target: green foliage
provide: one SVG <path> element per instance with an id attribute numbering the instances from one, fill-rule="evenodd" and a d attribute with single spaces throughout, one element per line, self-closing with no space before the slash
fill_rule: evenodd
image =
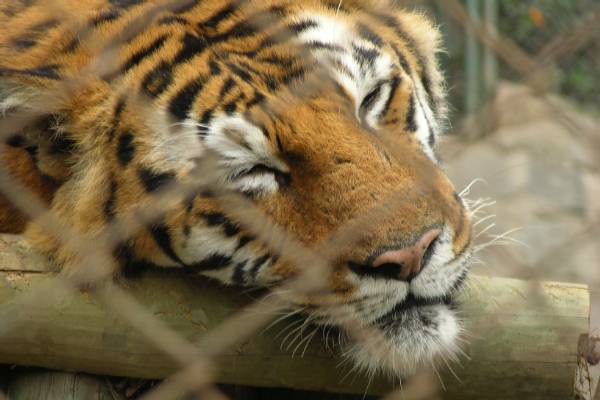
<path id="1" fill-rule="evenodd" d="M 584 19 L 590 10 L 600 5 L 599 0 L 500 0 L 499 32 L 514 41 L 531 55 L 535 55 L 554 39 Z M 600 102 L 600 28 L 594 39 L 577 51 L 556 62 L 555 68 L 556 88 L 559 92 L 568 96 L 587 106 L 596 107 Z M 503 67 L 502 72 L 503 76 L 510 78 L 517 78 L 516 74 Z"/>

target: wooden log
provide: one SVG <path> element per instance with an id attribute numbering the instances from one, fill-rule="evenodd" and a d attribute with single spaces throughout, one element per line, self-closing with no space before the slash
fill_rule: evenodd
<path id="1" fill-rule="evenodd" d="M 470 358 L 453 367 L 461 382 L 447 372 L 442 375 L 446 388 L 444 399 L 566 399 L 573 395 L 579 336 L 588 332 L 589 298 L 587 287 L 575 284 L 526 282 L 513 279 L 474 277 L 460 300 L 466 328 L 472 335 L 464 350 Z M 146 378 L 165 378 L 177 370 L 177 364 L 153 347 L 137 332 L 88 293 L 79 293 L 65 298 L 47 299 L 23 307 L 21 295 L 49 282 L 54 276 L 44 271 L 44 260 L 13 239 L 5 237 L 0 242 L 0 326 L 0 363 L 35 366 L 100 374 Z M 280 348 L 281 337 L 276 337 L 284 323 L 257 335 L 219 357 L 219 381 L 223 383 L 267 387 L 282 387 L 333 392 L 363 394 L 368 381 L 360 375 L 342 379 L 347 370 L 338 366 L 340 358 L 327 349 L 319 338 L 312 341 L 302 357 Z M 151 271 L 139 280 L 127 282 L 127 289 L 157 317 L 190 341 L 197 341 L 208 331 L 251 300 L 250 296 L 241 294 L 239 289 L 227 288 L 173 271 Z M 394 385 L 382 379 L 377 379 L 367 387 L 370 394 L 386 394 Z M 9 329 L 15 323 L 20 329 Z"/>
<path id="2" fill-rule="evenodd" d="M 13 376 L 7 386 L 7 397 L 11 400 L 126 400 L 125 397 L 115 391 L 106 378 L 99 377 L 86 374 L 39 370 L 32 371 L 20 371 Z"/>

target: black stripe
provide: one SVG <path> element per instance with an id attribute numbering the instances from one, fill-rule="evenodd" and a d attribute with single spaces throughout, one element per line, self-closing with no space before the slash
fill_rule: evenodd
<path id="1" fill-rule="evenodd" d="M 199 24 L 201 26 L 205 26 L 211 28 L 216 28 L 219 23 L 235 12 L 236 8 L 233 4 L 229 4 L 220 10 L 206 21 Z"/>
<path id="2" fill-rule="evenodd" d="M 51 29 L 58 26 L 60 24 L 59 20 L 55 19 L 49 19 L 29 27 L 24 35 L 16 38 L 12 39 L 11 43 L 16 47 L 20 49 L 25 49 L 30 48 L 36 45 L 38 40 Z"/>
<path id="3" fill-rule="evenodd" d="M 5 142 L 8 146 L 16 148 L 20 148 L 24 146 L 25 146 L 26 142 L 25 137 L 21 136 L 23 135 L 16 134 L 9 137 Z"/>
<path id="4" fill-rule="evenodd" d="M 224 105 L 223 109 L 227 115 L 231 115 L 237 111 L 237 105 L 235 101 L 232 101 Z"/>
<path id="5" fill-rule="evenodd" d="M 174 65 L 178 64 L 183 63 L 189 60 L 193 57 L 202 53 L 206 49 L 207 45 L 206 39 L 198 37 L 192 34 L 186 33 L 183 38 L 182 42 L 182 46 L 176 55 L 173 61 Z"/>
<path id="6" fill-rule="evenodd" d="M 366 66 L 371 67 L 373 66 L 374 62 L 380 55 L 379 51 L 375 49 L 370 49 L 364 48 L 360 46 L 353 45 L 353 56 L 356 61 L 362 66 Z"/>
<path id="7" fill-rule="evenodd" d="M 243 80 L 243 81 L 251 83 L 253 82 L 252 76 L 246 71 L 240 68 L 236 65 L 231 63 L 226 63 L 227 67 L 229 67 L 232 72 Z"/>
<path id="8" fill-rule="evenodd" d="M 144 76 L 142 83 L 142 87 L 146 94 L 147 94 L 151 97 L 155 98 L 162 94 L 173 81 L 172 70 L 172 65 L 162 60 L 161 62 Z"/>
<path id="9" fill-rule="evenodd" d="M 111 129 L 108 134 L 110 143 L 113 140 L 118 128 L 120 124 L 121 116 L 124 110 L 126 103 L 126 99 L 123 95 L 117 100 L 113 114 L 113 119 Z"/>
<path id="10" fill-rule="evenodd" d="M 389 109 L 392 102 L 397 93 L 400 83 L 402 79 L 398 76 L 397 76 L 392 79 L 390 86 L 390 90 L 388 98 L 382 110 L 382 113 L 386 113 Z"/>
<path id="11" fill-rule="evenodd" d="M 120 97 L 117 102 L 114 111 L 114 118 L 113 125 L 114 123 L 118 124 L 120 122 L 120 118 L 124 110 L 126 101 L 125 97 Z"/>
<path id="12" fill-rule="evenodd" d="M 62 51 L 65 53 L 71 53 L 75 51 L 81 44 L 81 38 L 78 36 L 74 37 L 69 43 L 66 44 Z"/>
<path id="13" fill-rule="evenodd" d="M 114 252 L 113 251 L 114 256 L 120 265 L 123 276 L 127 278 L 138 278 L 145 272 L 158 266 L 148 261 L 135 259 L 133 250 L 130 244 L 121 244 L 116 246 Z"/>
<path id="14" fill-rule="evenodd" d="M 147 0 L 109 0 L 109 4 L 113 5 L 112 6 L 124 9 L 134 6 L 141 3 L 145 2 Z"/>
<path id="15" fill-rule="evenodd" d="M 374 13 L 370 14 L 379 19 L 396 33 L 406 44 L 410 52 L 414 55 L 417 60 L 417 63 L 422 67 L 420 78 L 421 82 L 430 96 L 431 96 L 430 90 L 431 90 L 430 84 L 431 80 L 425 62 L 425 56 L 420 52 L 415 40 L 406 32 L 402 28 L 398 20 L 392 16 Z M 399 57 L 403 67 L 409 71 L 408 64 L 405 60 L 403 61 L 403 57 Z M 400 54 L 395 48 L 396 54 Z"/>
<path id="16" fill-rule="evenodd" d="M 50 79 L 56 80 L 61 79 L 57 71 L 60 66 L 53 64 L 51 65 L 40 66 L 35 68 L 19 69 L 0 67 L 0 76 L 17 74 L 18 75 L 23 75 L 32 76 Z"/>
<path id="17" fill-rule="evenodd" d="M 294 64 L 298 63 L 298 58 L 294 57 L 278 55 L 278 54 L 262 57 L 257 60 L 258 62 L 272 64 L 280 66 L 287 68 L 291 68 Z"/>
<path id="18" fill-rule="evenodd" d="M 420 65 L 423 65 L 423 57 L 418 50 L 415 40 L 406 32 L 401 28 L 401 24 L 394 16 L 375 12 L 370 12 L 370 16 L 371 15 L 382 23 L 389 28 L 393 30 L 396 35 L 404 41 L 411 52 L 417 58 Z"/>
<path id="19" fill-rule="evenodd" d="M 49 155 L 64 154 L 71 154 L 75 152 L 76 148 L 76 143 L 74 139 L 69 138 L 67 134 L 63 133 L 64 134 L 52 138 L 52 143 L 48 150 Z"/>
<path id="20" fill-rule="evenodd" d="M 382 47 L 384 43 L 383 39 L 366 25 L 362 23 L 358 23 L 358 31 L 360 36 L 364 39 L 368 41 L 377 47 Z"/>
<path id="21" fill-rule="evenodd" d="M 255 282 L 260 268 L 270 257 L 269 255 L 264 255 L 255 260 L 255 261 L 249 271 L 250 277 L 250 282 L 253 283 Z"/>
<path id="22" fill-rule="evenodd" d="M 175 179 L 175 174 L 170 172 L 156 172 L 146 168 L 142 168 L 138 171 L 138 175 L 146 191 L 150 193 L 155 191 L 164 186 L 174 181 Z"/>
<path id="23" fill-rule="evenodd" d="M 200 120 L 200 123 L 204 125 L 208 125 L 212 118 L 214 112 L 212 109 L 208 109 L 204 111 L 202 116 Z"/>
<path id="24" fill-rule="evenodd" d="M 379 97 L 382 89 L 382 84 L 379 84 L 370 92 L 365 96 L 360 105 L 360 115 L 362 119 L 366 113 L 367 114 L 376 101 Z"/>
<path id="25" fill-rule="evenodd" d="M 407 111 L 406 120 L 406 129 L 411 132 L 416 132 L 417 128 L 415 117 L 415 104 L 414 95 L 411 94 Z"/>
<path id="26" fill-rule="evenodd" d="M 234 99 L 228 103 L 224 105 L 223 110 L 227 113 L 225 114 L 230 115 L 236 112 L 238 107 L 237 106 L 238 103 L 246 98 L 246 95 L 242 92 Z"/>
<path id="27" fill-rule="evenodd" d="M 227 31 L 222 33 L 210 36 L 205 37 L 206 42 L 213 45 L 222 42 L 232 39 L 241 38 L 246 38 L 255 34 L 258 32 L 256 27 L 246 21 L 241 21 L 236 24 L 231 28 Z"/>
<path id="28" fill-rule="evenodd" d="M 261 91 L 255 90 L 252 98 L 247 102 L 246 103 L 246 108 L 248 109 L 258 104 L 263 102 L 265 98 L 265 95 L 260 92 Z"/>
<path id="29" fill-rule="evenodd" d="M 433 148 L 435 144 L 436 140 L 435 139 L 435 135 L 432 129 L 430 127 L 429 131 L 430 131 L 428 139 L 428 142 L 429 146 Z"/>
<path id="30" fill-rule="evenodd" d="M 166 35 L 162 35 L 156 39 L 148 46 L 140 50 L 132 55 L 127 62 L 123 65 L 123 71 L 127 71 L 131 69 L 139 64 L 146 58 L 150 56 L 160 48 L 162 47 L 166 40 L 168 36 Z"/>
<path id="31" fill-rule="evenodd" d="M 188 265 L 192 269 L 201 272 L 221 269 L 227 267 L 232 262 L 232 258 L 228 256 L 221 254 L 214 254 L 198 262 Z"/>
<path id="32" fill-rule="evenodd" d="M 316 27 L 320 26 L 319 25 L 316 21 L 312 20 L 303 20 L 305 21 L 298 22 L 287 26 L 287 28 L 294 32 L 298 34 L 309 29 Z"/>
<path id="33" fill-rule="evenodd" d="M 109 221 L 113 219 L 115 215 L 116 202 L 117 182 L 113 179 L 111 179 L 108 199 L 107 200 L 104 206 L 104 214 L 107 220 Z"/>
<path id="34" fill-rule="evenodd" d="M 333 65 L 337 70 L 337 71 L 342 73 L 349 77 L 353 80 L 356 80 L 356 78 L 352 71 L 336 56 L 337 57 L 331 57 L 331 62 L 332 60 Z"/>
<path id="35" fill-rule="evenodd" d="M 412 69 L 405 56 L 400 51 L 396 45 L 392 43 L 392 48 L 398 58 L 399 61 L 401 66 L 408 75 L 410 75 L 412 70 Z"/>
<path id="36" fill-rule="evenodd" d="M 116 9 L 112 9 L 101 13 L 95 17 L 90 21 L 91 25 L 95 27 L 99 26 L 101 24 L 109 22 L 116 20 L 120 16 L 120 12 Z"/>
<path id="37" fill-rule="evenodd" d="M 236 248 L 236 252 L 237 251 L 249 243 L 257 239 L 255 238 L 257 237 L 250 235 L 242 235 L 239 239 L 238 244 Z"/>
<path id="38" fill-rule="evenodd" d="M 230 91 L 234 86 L 235 84 L 235 80 L 234 82 L 233 78 L 229 77 L 225 82 L 222 87 L 219 93 L 218 102 L 222 101 L 223 99 Z"/>
<path id="39" fill-rule="evenodd" d="M 168 25 L 179 24 L 184 25 L 188 24 L 188 21 L 184 18 L 179 16 L 175 16 L 171 15 L 173 16 L 167 16 L 162 18 L 158 21 L 159 25 Z"/>
<path id="40" fill-rule="evenodd" d="M 321 49 L 336 52 L 343 52 L 344 50 L 341 46 L 316 40 L 312 40 L 314 41 L 307 42 L 305 45 L 313 49 Z"/>
<path id="41" fill-rule="evenodd" d="M 171 259 L 181 265 L 185 267 L 185 264 L 175 252 L 172 246 L 172 239 L 167 226 L 161 223 L 159 224 L 154 224 L 149 227 L 149 231 L 157 244 L 164 253 Z"/>
<path id="42" fill-rule="evenodd" d="M 30 145 L 24 148 L 24 149 L 29 155 L 34 163 L 37 164 L 38 160 L 39 148 L 37 145 Z"/>
<path id="43" fill-rule="evenodd" d="M 12 1 L 3 3 L 2 13 L 8 16 L 14 16 L 24 11 L 28 8 L 34 4 L 34 2 L 30 0 L 24 0 L 16 1 Z"/>
<path id="44" fill-rule="evenodd" d="M 248 261 L 244 261 L 239 263 L 235 265 L 233 274 L 232 275 L 232 282 L 237 285 L 243 285 L 245 284 L 244 273 L 244 269 Z"/>
<path id="45" fill-rule="evenodd" d="M 208 213 L 200 213 L 201 216 L 206 222 L 209 226 L 222 226 L 226 236 L 230 237 L 238 234 L 240 230 L 239 227 L 230 220 L 223 214 L 218 212 L 212 212 Z"/>
<path id="46" fill-rule="evenodd" d="M 301 66 L 289 72 L 282 78 L 282 82 L 287 85 L 288 84 L 295 80 L 297 80 L 301 79 L 305 76 L 307 72 L 307 68 L 303 66 Z"/>
<path id="47" fill-rule="evenodd" d="M 117 158 L 119 162 L 123 167 L 127 166 L 134 156 L 135 150 L 135 146 L 133 142 L 134 137 L 131 132 L 124 132 L 119 138 L 117 149 Z"/>
<path id="48" fill-rule="evenodd" d="M 431 82 L 430 78 L 427 74 L 423 74 L 421 78 L 421 81 L 429 99 L 431 100 L 430 105 L 431 109 L 434 114 L 437 114 L 438 104 L 432 93 Z"/>
<path id="49" fill-rule="evenodd" d="M 205 82 L 203 78 L 198 78 L 189 82 L 170 100 L 168 108 L 171 114 L 180 120 L 186 119 L 194 101 L 199 92 L 203 87 Z"/>
<path id="50" fill-rule="evenodd" d="M 244 70 L 250 73 L 254 74 L 258 76 L 265 76 L 265 74 L 264 74 L 255 68 L 250 64 L 244 61 L 237 61 L 236 64 Z"/>

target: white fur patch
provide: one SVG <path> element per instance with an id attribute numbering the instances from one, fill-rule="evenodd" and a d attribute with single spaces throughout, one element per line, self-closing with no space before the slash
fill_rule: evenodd
<path id="1" fill-rule="evenodd" d="M 159 169 L 166 170 L 175 170 L 183 174 L 193 168 L 195 164 L 194 160 L 200 157 L 204 154 L 204 147 L 198 134 L 198 125 L 192 118 L 188 118 L 184 121 L 173 124 L 171 123 L 166 111 L 160 109 L 148 114 L 151 118 L 147 125 L 152 128 L 152 133 L 151 144 L 143 158 L 142 162 L 150 164 Z"/>
<path id="2" fill-rule="evenodd" d="M 326 46 L 313 46 L 312 51 L 315 57 L 324 65 L 329 67 L 333 77 L 355 99 L 355 115 L 360 121 L 361 117 L 360 107 L 363 100 L 380 84 L 381 90 L 367 112 L 362 116 L 363 122 L 373 129 L 377 129 L 379 125 L 379 118 L 391 93 L 391 86 L 389 80 L 395 67 L 393 60 L 383 49 L 379 49 L 371 43 L 363 39 L 349 27 L 346 22 L 331 16 L 311 13 L 307 13 L 297 17 L 296 22 L 308 21 L 315 22 L 316 26 L 311 27 L 299 33 L 299 40 L 308 45 L 320 42 Z M 437 161 L 435 155 L 429 143 L 431 134 L 435 137 L 439 135 L 439 126 L 429 103 L 429 99 L 418 77 L 413 76 L 409 78 L 412 83 L 415 111 L 416 134 L 423 146 L 424 151 L 432 160 Z M 378 55 L 368 67 L 360 63 L 354 55 L 355 48 L 376 52 Z"/>
<path id="3" fill-rule="evenodd" d="M 455 256 L 452 249 L 453 236 L 448 229 L 444 229 L 438 240 L 434 253 L 431 257 L 428 264 L 423 270 L 411 283 L 411 292 L 416 296 L 422 298 L 434 298 L 447 295 L 452 290 L 456 283 L 467 271 L 469 267 L 469 253 L 465 254 L 458 259 L 454 260 Z"/>
<path id="4" fill-rule="evenodd" d="M 430 364 L 431 360 L 439 356 L 446 356 L 454 354 L 457 349 L 456 340 L 460 331 L 459 325 L 452 311 L 442 304 L 435 306 L 426 306 L 408 310 L 405 314 L 398 316 L 398 320 L 392 325 L 381 328 L 379 335 L 368 335 L 361 337 L 360 341 L 349 344 L 345 354 L 355 362 L 355 367 L 369 374 L 382 373 L 396 377 L 405 377 L 415 373 L 418 369 Z M 423 323 L 424 319 L 430 322 L 427 324 Z"/>
<path id="5" fill-rule="evenodd" d="M 8 111 L 23 105 L 26 103 L 26 99 L 18 94 L 13 94 L 6 97 L 0 96 L 0 117 L 4 117 Z"/>
<path id="6" fill-rule="evenodd" d="M 214 151 L 220 156 L 219 163 L 222 168 L 223 180 L 229 188 L 246 192 L 273 193 L 278 190 L 278 184 L 273 173 L 266 171 L 258 173 L 248 174 L 255 166 L 264 166 L 284 173 L 288 171 L 287 165 L 275 156 L 271 144 L 268 139 L 260 129 L 239 115 L 228 116 L 224 115 L 213 118 L 205 134 L 204 143 L 206 147 Z"/>
<path id="7" fill-rule="evenodd" d="M 376 86 L 390 78 L 393 68 L 393 63 L 390 56 L 359 36 L 343 21 L 330 16 L 308 13 L 300 16 L 296 21 L 300 22 L 306 20 L 313 21 L 318 24 L 300 33 L 299 40 L 305 44 L 322 43 L 332 48 L 316 46 L 312 50 L 315 58 L 328 67 L 336 81 L 349 93 L 355 98 L 355 112 L 358 119 L 360 112 L 359 107 L 363 100 Z M 389 95 L 390 91 L 389 87 L 381 92 L 376 103 L 365 118 L 370 127 L 376 128 L 378 124 L 377 117 L 382 110 Z M 376 51 L 380 54 L 369 67 L 364 66 L 353 56 L 354 48 Z"/>

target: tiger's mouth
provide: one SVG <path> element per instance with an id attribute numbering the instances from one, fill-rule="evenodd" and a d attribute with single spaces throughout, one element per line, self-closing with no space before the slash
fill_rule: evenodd
<path id="1" fill-rule="evenodd" d="M 416 298 L 411 292 L 406 299 L 400 302 L 389 311 L 374 322 L 373 325 L 381 329 L 391 326 L 398 323 L 402 316 L 417 313 L 421 310 L 428 308 L 426 307 L 440 306 L 444 305 L 450 309 L 456 309 L 455 297 L 451 294 L 444 296 L 426 299 L 427 298 Z M 427 321 L 425 318 L 421 318 L 424 326 L 429 325 L 431 321 Z"/>
<path id="2" fill-rule="evenodd" d="M 409 289 L 406 295 L 394 304 L 388 305 L 389 309 L 371 321 L 365 321 L 366 326 L 377 331 L 377 335 L 361 337 L 357 342 L 349 342 L 346 353 L 354 362 L 358 368 L 370 374 L 376 372 L 395 377 L 405 377 L 414 374 L 421 368 L 428 366 L 437 359 L 453 359 L 458 350 L 458 340 L 462 330 L 457 313 L 459 306 L 457 296 L 462 290 L 468 275 L 468 259 L 464 256 L 454 262 L 462 269 L 454 277 L 449 289 L 439 295 L 427 297 L 415 294 Z"/>
<path id="3" fill-rule="evenodd" d="M 367 335 L 359 341 L 348 343 L 346 353 L 358 368 L 370 375 L 376 373 L 386 375 L 392 378 L 404 378 L 414 374 L 438 359 L 454 358 L 458 348 L 458 339 L 461 329 L 456 313 L 456 307 L 452 298 L 448 297 L 434 300 L 422 301 L 410 299 L 399 304 L 392 310 L 384 316 L 380 318 L 372 325 L 381 335 Z"/>

